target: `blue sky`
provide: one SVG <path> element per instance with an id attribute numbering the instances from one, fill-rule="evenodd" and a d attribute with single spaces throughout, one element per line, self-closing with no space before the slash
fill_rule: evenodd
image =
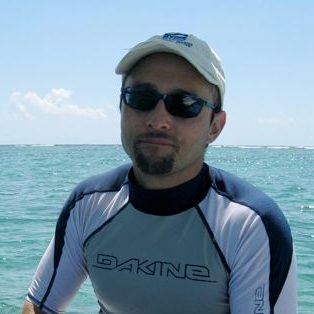
<path id="1" fill-rule="evenodd" d="M 118 106 L 120 79 L 114 72 L 115 66 L 123 55 L 134 45 L 154 35 L 172 31 L 194 34 L 206 41 L 216 50 L 222 59 L 227 79 L 225 105 L 228 116 L 228 122 L 220 138 L 216 141 L 216 145 L 277 145 L 314 146 L 314 78 L 314 17 L 314 2 L 310 0 L 219 1 L 203 0 L 184 1 L 174 0 L 145 1 L 67 0 L 25 1 L 11 0 L 0 2 L 0 144 L 105 144 L 120 143 L 119 111 Z"/>

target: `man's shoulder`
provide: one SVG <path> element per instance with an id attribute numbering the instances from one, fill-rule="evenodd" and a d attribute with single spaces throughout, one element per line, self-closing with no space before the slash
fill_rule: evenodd
<path id="1" fill-rule="evenodd" d="M 213 168 L 212 171 L 212 187 L 218 194 L 227 199 L 232 203 L 244 206 L 243 208 L 249 209 L 247 213 L 253 212 L 259 216 L 273 245 L 277 245 L 281 240 L 285 245 L 285 249 L 289 245 L 290 251 L 288 252 L 292 252 L 292 240 L 290 228 L 286 219 L 282 211 L 278 205 L 273 199 L 258 188 L 249 183 L 243 179 L 240 178 L 223 170 Z M 229 206 L 229 210 L 233 210 L 236 215 L 239 206 Z"/>
<path id="2" fill-rule="evenodd" d="M 91 194 L 97 192 L 105 192 L 116 191 L 120 190 L 123 185 L 127 182 L 128 174 L 132 164 L 125 164 L 118 167 L 97 175 L 92 176 L 84 180 L 78 184 L 75 188 L 72 193 L 72 197 L 76 198 L 83 195 Z"/>
<path id="3" fill-rule="evenodd" d="M 211 174 L 212 186 L 217 193 L 227 198 L 231 201 L 237 203 L 247 206 L 258 212 L 261 214 L 265 214 L 265 210 L 273 209 L 278 210 L 278 206 L 272 198 L 257 187 L 250 183 L 244 179 L 239 177 L 224 170 L 215 168 L 211 168 Z"/>

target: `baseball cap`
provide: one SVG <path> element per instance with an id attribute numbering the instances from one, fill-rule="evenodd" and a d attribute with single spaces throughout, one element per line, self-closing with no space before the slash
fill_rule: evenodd
<path id="1" fill-rule="evenodd" d="M 119 74 L 126 75 L 139 60 L 151 54 L 158 53 L 171 53 L 183 57 L 210 83 L 217 86 L 220 94 L 221 107 L 223 104 L 225 89 L 225 76 L 220 59 L 214 50 L 204 41 L 191 34 L 173 33 L 166 33 L 163 35 L 157 35 L 152 37 L 146 41 L 140 43 L 135 46 L 121 59 L 116 68 L 116 73 Z"/>

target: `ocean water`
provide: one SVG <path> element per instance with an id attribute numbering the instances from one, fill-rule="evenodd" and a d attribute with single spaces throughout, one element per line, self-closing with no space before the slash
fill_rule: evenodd
<path id="1" fill-rule="evenodd" d="M 90 145 L 67 145 L 65 146 L 0 146 L 0 313 L 19 313 L 33 274 L 39 261 L 53 234 L 55 223 L 63 203 L 74 186 L 81 180 L 91 175 L 103 172 L 129 160 L 119 145 L 94 146 Z M 314 149 L 310 147 L 306 148 L 260 147 L 210 147 L 206 154 L 206 161 L 211 165 L 225 169 L 245 179 L 263 190 L 277 201 L 290 224 L 295 244 L 298 262 L 298 291 L 299 313 L 304 314 L 314 313 Z M 99 311 L 90 281 L 87 281 L 73 301 L 67 313 L 76 314 L 93 314 Z"/>

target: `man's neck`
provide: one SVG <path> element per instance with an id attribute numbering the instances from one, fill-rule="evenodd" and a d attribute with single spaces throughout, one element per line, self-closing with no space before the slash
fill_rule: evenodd
<path id="1" fill-rule="evenodd" d="M 171 188 L 177 186 L 190 180 L 197 176 L 201 170 L 203 165 L 203 162 L 189 168 L 184 171 L 174 171 L 170 173 L 157 175 L 155 174 L 148 174 L 141 171 L 140 169 L 133 165 L 134 175 L 135 179 L 138 184 L 144 188 L 149 189 L 162 189 Z"/>

